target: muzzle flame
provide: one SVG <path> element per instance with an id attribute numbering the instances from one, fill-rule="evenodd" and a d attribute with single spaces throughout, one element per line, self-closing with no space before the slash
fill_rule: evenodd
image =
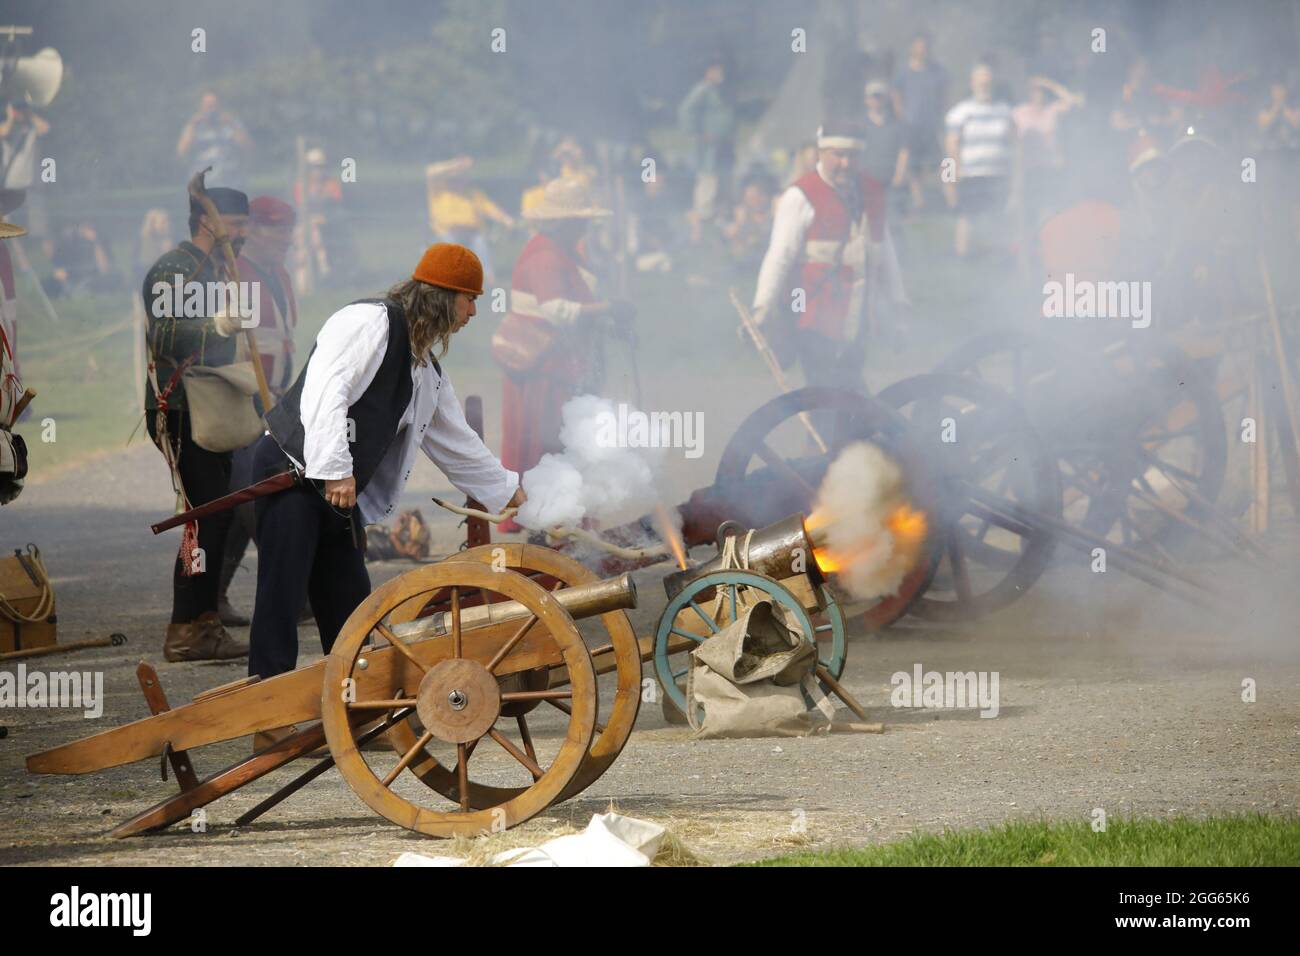
<path id="1" fill-rule="evenodd" d="M 926 538 L 928 521 L 924 512 L 914 508 L 904 488 L 903 477 L 897 463 L 877 446 L 863 441 L 847 447 L 831 465 L 820 487 L 815 506 L 804 525 L 812 541 L 814 561 L 823 574 L 836 574 L 836 583 L 859 600 L 870 600 L 895 594 L 907 573 L 917 565 Z"/>
<path id="2" fill-rule="evenodd" d="M 928 523 L 925 513 L 905 503 L 889 514 L 882 525 L 892 536 L 892 547 L 901 554 L 918 554 L 928 532 Z M 835 574 L 862 562 L 871 560 L 874 549 L 872 543 L 865 543 L 862 547 L 852 550 L 836 551 L 825 545 L 813 548 L 814 559 L 819 570 L 824 574 Z M 828 525 L 829 520 L 824 512 L 814 511 L 806 520 L 805 525 L 811 535 Z M 908 570 L 915 564 L 913 560 L 908 562 Z"/>
<path id="3" fill-rule="evenodd" d="M 665 542 L 670 548 L 680 568 L 684 571 L 688 566 L 683 538 L 672 521 L 669 513 L 662 502 L 657 502 L 655 509 L 655 523 Z"/>

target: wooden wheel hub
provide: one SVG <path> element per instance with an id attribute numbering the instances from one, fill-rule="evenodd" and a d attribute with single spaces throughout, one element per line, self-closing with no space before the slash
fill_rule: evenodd
<path id="1" fill-rule="evenodd" d="M 443 661 L 431 667 L 420 682 L 416 709 L 422 724 L 438 738 L 451 743 L 468 743 L 486 734 L 501 713 L 501 698 L 497 680 L 488 669 L 476 661 L 462 658 Z"/>

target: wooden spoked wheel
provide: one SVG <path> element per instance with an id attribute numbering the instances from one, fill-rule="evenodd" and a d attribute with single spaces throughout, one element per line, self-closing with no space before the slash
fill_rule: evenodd
<path id="1" fill-rule="evenodd" d="M 1029 589 L 1046 568 L 1055 543 L 1050 531 L 990 512 L 988 503 L 1023 508 L 1058 520 L 1061 512 L 1061 487 L 1055 459 L 1046 452 L 1020 407 L 998 388 L 959 376 L 932 374 L 912 377 L 891 385 L 879 394 L 879 400 L 895 407 L 910 422 L 915 446 L 925 452 L 926 468 L 941 488 L 939 506 L 931 512 L 931 533 L 942 542 L 942 562 L 927 591 L 914 601 L 909 611 L 930 621 L 970 620 L 1009 605 Z"/>
<path id="2" fill-rule="evenodd" d="M 1177 348 L 1159 342 L 1140 347 L 1131 345 L 1110 355 L 1127 399 L 1125 415 L 1117 415 L 1105 453 L 1079 456 L 1062 469 L 1067 495 L 1081 484 L 1080 494 L 1093 491 L 1094 506 L 1088 509 L 1080 523 L 1091 532 L 1134 547 L 1146 547 L 1167 558 L 1161 547 L 1184 543 L 1209 517 L 1222 490 L 1227 469 L 1227 439 L 1222 405 L 1211 375 Z"/>
<path id="3" fill-rule="evenodd" d="M 375 590 L 350 616 L 326 662 L 321 695 L 322 724 L 334 761 L 348 784 L 371 808 L 396 824 L 430 836 L 470 835 L 504 830 L 531 818 L 555 801 L 573 781 L 589 751 L 597 722 L 596 678 L 590 655 L 572 618 L 547 591 L 523 575 L 471 561 L 444 561 L 406 573 Z M 529 699 L 561 700 L 569 709 L 566 733 L 548 766 L 529 754 L 529 740 L 521 748 L 495 727 L 504 705 Z M 356 714 L 399 715 L 416 711 L 426 729 L 394 765 L 373 767 L 357 746 Z M 469 762 L 477 747 L 490 740 L 521 766 L 515 769 L 533 781 L 496 805 L 473 808 L 468 800 Z M 450 592 L 452 622 L 448 634 L 405 643 L 388 628 L 388 614 L 410 600 L 442 590 Z M 449 809 L 439 796 L 436 809 L 421 798 L 434 795 L 419 785 L 400 786 L 407 766 L 435 743 L 456 748 L 457 805 Z M 528 611 L 528 618 L 482 628 L 461 630 L 459 593 L 473 590 L 499 601 L 517 601 Z M 564 667 L 569 686 L 538 692 L 500 690 L 500 678 L 541 667 Z M 388 639 L 390 646 L 378 645 L 376 638 Z"/>
<path id="4" fill-rule="evenodd" d="M 600 619 L 608 637 L 608 643 L 593 649 L 600 659 L 596 667 L 598 676 L 607 675 L 614 688 L 610 716 L 603 724 L 598 722 L 592 745 L 574 777 L 555 802 L 566 800 L 581 792 L 604 773 L 622 751 L 637 719 L 641 697 L 641 660 L 637 638 L 625 611 L 606 612 Z M 543 576 L 562 588 L 596 581 L 599 576 L 578 562 L 552 549 L 519 543 L 499 543 L 469 549 L 449 557 L 447 561 L 466 561 L 511 569 L 531 577 Z M 455 768 L 443 765 L 432 755 L 421 751 L 407 768 L 428 786 L 452 800 L 459 800 Z M 495 806 L 522 792 L 523 788 L 500 787 L 469 781 L 468 790 L 469 805 L 475 809 Z M 390 744 L 401 755 L 409 751 L 419 737 L 414 716 L 395 725 L 387 734 Z M 525 673 L 532 691 L 567 684 L 568 674 L 562 667 Z M 423 597 L 400 606 L 389 615 L 390 625 L 413 620 L 427 602 Z M 516 704 L 522 712 L 510 713 L 503 707 L 503 716 L 515 718 L 521 738 L 531 739 L 525 708 L 542 702 L 535 701 Z M 548 699 L 543 702 L 562 711 L 567 705 L 565 701 Z"/>
<path id="5" fill-rule="evenodd" d="M 1222 488 L 1226 464 L 1225 429 L 1219 398 L 1205 370 L 1172 345 L 1125 337 L 1075 336 L 1060 338 L 1010 331 L 976 336 L 938 365 L 936 372 L 958 374 L 1009 391 L 1058 463 L 1063 487 L 1063 518 L 1090 532 L 1133 547 L 1145 547 L 1166 557 L 1161 548 L 1185 539 L 1193 522 L 1203 521 Z"/>
<path id="6" fill-rule="evenodd" d="M 908 481 L 908 493 L 923 510 L 930 510 L 934 493 L 919 456 L 910 448 L 906 422 L 888 405 L 849 389 L 810 387 L 779 395 L 753 412 L 734 433 L 723 452 L 715 479 L 715 486 L 726 491 L 739 510 L 733 517 L 746 527 L 762 527 L 794 513 L 807 514 L 813 509 L 817 489 L 831 463 L 848 445 L 862 441 L 876 444 L 900 462 Z M 901 617 L 928 587 L 941 553 L 932 535 L 917 566 L 906 575 L 897 593 L 868 603 L 857 602 L 838 587 L 833 573 L 828 588 L 838 599 L 845 618 L 867 630 L 883 629 Z M 809 433 L 805 423 L 810 421 L 827 447 L 823 452 Z"/>

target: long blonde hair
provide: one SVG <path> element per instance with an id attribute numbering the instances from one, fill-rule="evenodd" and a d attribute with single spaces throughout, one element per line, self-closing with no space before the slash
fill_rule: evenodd
<path id="1" fill-rule="evenodd" d="M 386 295 L 400 305 L 407 321 L 413 364 L 423 366 L 434 345 L 438 346 L 437 359 L 447 353 L 455 319 L 455 307 L 457 292 L 430 285 L 414 279 L 407 279 L 393 286 Z"/>

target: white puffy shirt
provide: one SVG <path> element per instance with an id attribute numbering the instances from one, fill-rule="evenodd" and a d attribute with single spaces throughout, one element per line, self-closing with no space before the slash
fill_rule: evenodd
<path id="1" fill-rule="evenodd" d="M 429 361 L 424 367 L 411 365 L 413 391 L 395 439 L 357 501 L 366 524 L 380 521 L 391 514 L 410 474 L 419 448 L 456 487 L 494 512 L 504 508 L 519 486 L 519 476 L 505 469 L 468 424 L 447 375 L 440 375 Z M 331 315 L 317 336 L 315 351 L 308 362 L 300 400 L 300 411 L 304 432 L 305 475 L 315 479 L 336 480 L 352 476 L 353 466 L 348 444 L 347 412 L 371 384 L 385 356 L 389 323 L 385 306 L 377 303 L 351 304 Z"/>

